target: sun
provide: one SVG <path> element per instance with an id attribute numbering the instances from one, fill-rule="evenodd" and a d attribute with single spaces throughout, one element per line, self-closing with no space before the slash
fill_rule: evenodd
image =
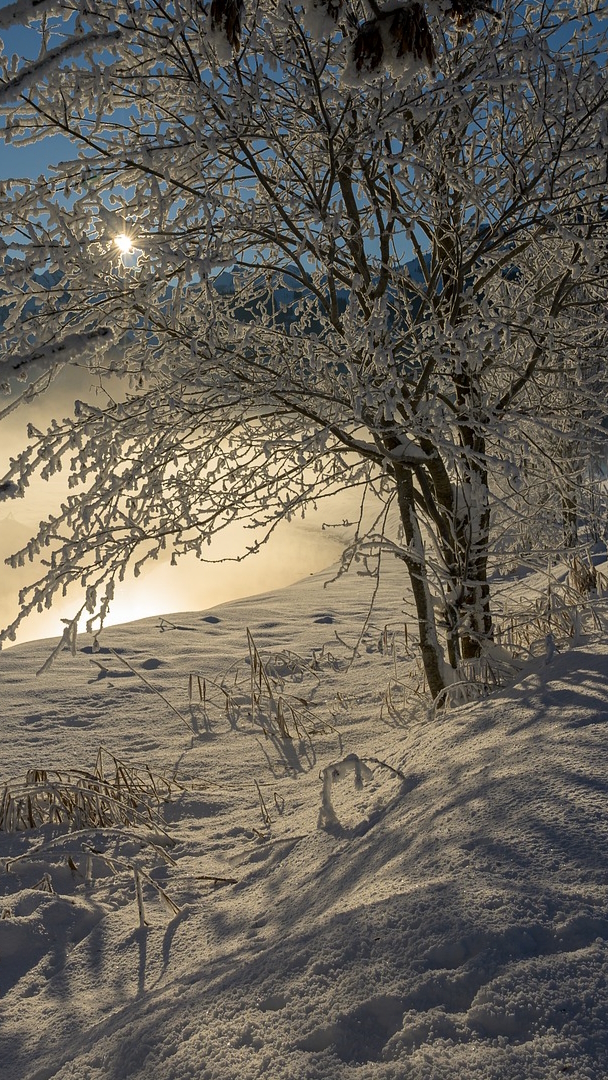
<path id="1" fill-rule="evenodd" d="M 121 233 L 114 238 L 114 242 L 121 254 L 125 255 L 131 253 L 133 249 L 133 240 L 125 233 Z"/>

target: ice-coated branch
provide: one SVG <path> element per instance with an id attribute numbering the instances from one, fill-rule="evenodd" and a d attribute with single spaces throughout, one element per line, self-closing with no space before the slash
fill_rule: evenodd
<path id="1" fill-rule="evenodd" d="M 50 368 L 58 364 L 64 365 L 71 362 L 81 361 L 94 351 L 113 342 L 115 334 L 110 327 L 102 326 L 91 330 L 67 335 L 62 339 L 37 348 L 28 353 L 9 357 L 3 360 L 0 372 L 8 374 L 22 373 L 26 369 L 35 367 L 38 371 Z"/>
<path id="2" fill-rule="evenodd" d="M 0 87 L 0 106 L 5 105 L 32 85 L 36 86 L 54 70 L 60 62 L 75 57 L 92 48 L 101 49 L 121 36 L 121 31 L 117 29 L 106 33 L 92 32 L 74 37 L 61 45 L 47 51 L 38 59 L 20 70 L 18 74 Z"/>
<path id="3" fill-rule="evenodd" d="M 65 11 L 63 0 L 15 0 L 17 1 L 0 8 L 0 31 L 17 26 L 24 26 L 38 19 L 44 14 Z"/>

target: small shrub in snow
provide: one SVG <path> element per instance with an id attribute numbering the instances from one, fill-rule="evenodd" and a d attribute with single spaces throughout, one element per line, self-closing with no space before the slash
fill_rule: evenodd
<path id="1" fill-rule="evenodd" d="M 314 735 L 328 732 L 330 725 L 315 718 L 310 708 L 310 692 L 301 686 L 307 678 L 318 684 L 318 676 L 311 663 L 287 649 L 271 652 L 259 649 L 249 629 L 247 627 L 248 658 L 234 662 L 219 682 L 207 679 L 195 673 L 189 675 L 188 691 L 191 707 L 200 709 L 206 728 L 210 731 L 212 715 L 218 716 L 225 715 L 231 725 L 235 727 L 243 716 L 260 725 L 265 736 L 290 741 L 295 737 L 308 740 Z M 299 684 L 297 695 L 291 691 L 288 682 Z"/>

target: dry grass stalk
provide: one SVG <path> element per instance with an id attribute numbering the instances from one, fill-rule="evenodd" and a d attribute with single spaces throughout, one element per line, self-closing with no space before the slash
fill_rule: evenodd
<path id="1" fill-rule="evenodd" d="M 24 781 L 11 780 L 5 783 L 0 802 L 0 831 L 13 832 L 37 828 L 46 824 L 66 825 L 72 830 L 94 827 L 103 828 L 117 825 L 142 826 L 161 832 L 169 842 L 160 814 L 161 805 L 168 801 L 181 786 L 173 779 L 153 773 L 147 765 L 142 768 L 126 764 L 101 746 L 93 770 L 49 770 L 37 768 L 28 771 Z"/>
<path id="2" fill-rule="evenodd" d="M 96 848 L 85 848 L 88 860 L 90 860 L 91 870 L 87 870 L 87 883 L 92 884 L 92 866 L 93 858 L 100 860 L 116 876 L 122 871 L 129 871 L 133 874 L 140 927 L 147 925 L 142 882 L 153 888 L 164 906 L 172 916 L 180 914 L 181 909 L 172 899 L 166 891 L 151 875 L 147 870 L 131 861 L 114 856 L 110 856 Z"/>
<path id="3" fill-rule="evenodd" d="M 55 866 L 65 859 L 73 879 L 80 879 L 89 890 L 94 884 L 94 865 L 97 860 L 115 877 L 128 872 L 133 875 L 140 927 L 146 926 L 144 898 L 142 882 L 154 889 L 162 904 L 173 917 L 182 911 L 165 890 L 144 867 L 116 853 L 116 842 L 126 841 L 132 847 L 134 835 L 113 828 L 115 835 L 112 841 L 113 849 L 111 854 L 84 841 L 79 848 L 65 847 L 64 837 L 57 837 L 8 861 L 5 868 L 8 873 L 14 871 L 16 865 L 33 860 L 37 865 L 44 857 Z M 47 871 L 32 888 L 55 895 L 51 873 Z M 175 867 L 175 862 L 163 848 L 150 844 L 156 853 Z M 84 857 L 84 869 L 79 865 Z M 137 835 L 136 840 L 141 841 L 141 837 Z"/>
<path id="4" fill-rule="evenodd" d="M 212 709 L 225 714 L 231 726 L 236 726 L 243 714 L 260 726 L 267 737 L 292 740 L 294 736 L 310 739 L 313 734 L 328 733 L 332 726 L 316 722 L 311 712 L 309 697 L 292 693 L 287 688 L 288 681 L 302 683 L 307 676 L 319 682 L 314 660 L 310 663 L 288 650 L 263 655 L 247 627 L 248 662 L 246 675 L 243 671 L 243 661 L 236 661 L 227 671 L 219 683 L 191 673 L 188 680 L 188 693 L 191 704 L 198 688 L 198 705 L 202 706 L 207 726 L 211 723 L 210 713 Z"/>
<path id="5" fill-rule="evenodd" d="M 534 656 L 542 652 L 547 635 L 551 634 L 557 643 L 565 643 L 577 638 L 581 632 L 593 632 L 601 629 L 601 621 L 591 602 L 577 593 L 566 583 L 551 583 L 545 596 L 539 597 L 531 608 L 495 616 L 495 632 L 497 640 L 517 656 Z"/>
<path id="6" fill-rule="evenodd" d="M 257 790 L 260 806 L 262 819 L 265 825 L 269 826 L 271 823 L 271 819 L 258 782 L 255 778 L 254 783 Z"/>
<path id="7" fill-rule="evenodd" d="M 191 733 L 195 734 L 193 727 L 184 715 L 177 709 L 172 704 L 164 694 L 151 683 L 125 658 L 112 648 L 108 648 L 110 652 L 146 685 L 146 687 L 158 696 L 181 721 L 187 726 Z"/>

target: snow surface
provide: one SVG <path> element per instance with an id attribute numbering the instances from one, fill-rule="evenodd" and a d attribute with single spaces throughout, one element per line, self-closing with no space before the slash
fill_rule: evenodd
<path id="1" fill-rule="evenodd" d="M 608 1074 L 608 826 L 607 803 L 608 644 L 601 633 L 532 663 L 515 684 L 484 701 L 435 716 L 401 680 L 410 668 L 401 618 L 404 570 L 388 562 L 371 621 L 351 667 L 348 650 L 360 636 L 373 585 L 352 574 L 322 588 L 332 574 L 319 574 L 280 592 L 226 604 L 211 611 L 108 628 L 96 645 L 84 637 L 37 680 L 34 675 L 50 652 L 50 642 L 29 643 L 0 654 L 3 726 L 0 760 L 2 778 L 24 778 L 27 769 L 92 769 L 100 745 L 129 764 L 147 766 L 182 786 L 164 808 L 164 826 L 84 829 L 70 833 L 57 824 L 0 836 L 0 1056 L 2 1080 L 191 1080 L 341 1080 L 598 1079 Z M 282 697 L 293 739 L 281 738 L 268 697 L 251 707 L 251 663 L 265 693 Z M 180 912 L 140 875 L 146 925 L 140 925 L 133 870 L 146 871 Z M 323 796 L 333 812 L 320 815 Z"/>

